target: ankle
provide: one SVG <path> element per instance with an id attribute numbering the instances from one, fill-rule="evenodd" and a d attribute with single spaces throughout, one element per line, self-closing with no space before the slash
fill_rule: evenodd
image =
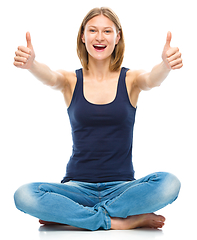
<path id="1" fill-rule="evenodd" d="M 124 225 L 125 219 L 123 218 L 111 217 L 111 229 L 114 230 L 124 230 L 125 228 L 125 223 Z"/>
<path id="2" fill-rule="evenodd" d="M 116 222 L 118 221 L 114 220 L 116 219 L 111 217 L 111 229 L 115 230 L 117 225 Z"/>

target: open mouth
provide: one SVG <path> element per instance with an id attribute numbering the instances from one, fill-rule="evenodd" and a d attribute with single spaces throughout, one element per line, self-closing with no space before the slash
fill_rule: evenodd
<path id="1" fill-rule="evenodd" d="M 94 48 L 99 51 L 102 51 L 108 46 L 104 45 L 93 45 Z"/>

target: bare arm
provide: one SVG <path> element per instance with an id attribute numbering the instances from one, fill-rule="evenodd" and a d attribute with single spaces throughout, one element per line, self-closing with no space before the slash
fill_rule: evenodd
<path id="1" fill-rule="evenodd" d="M 54 87 L 53 88 L 58 90 L 62 90 L 66 84 L 66 79 L 64 76 L 64 75 L 57 71 L 52 71 L 47 65 L 40 63 L 35 60 L 34 61 L 31 67 L 31 68 L 28 69 L 34 76 L 44 84 L 48 86 Z"/>
<path id="2" fill-rule="evenodd" d="M 163 50 L 162 57 L 163 61 L 159 64 L 154 67 L 151 72 L 138 72 L 136 79 L 136 85 L 142 90 L 148 90 L 154 88 L 152 87 L 160 86 L 161 84 L 165 79 L 168 75 L 170 73 L 171 69 L 176 70 L 174 69 L 179 69 L 183 66 L 181 57 L 181 53 L 180 53 L 178 48 L 176 47 L 174 48 L 170 47 L 171 38 L 171 34 L 169 31 L 167 35 L 166 43 Z"/>
<path id="3" fill-rule="evenodd" d="M 45 84 L 54 88 L 55 89 L 62 90 L 67 83 L 66 80 L 65 76 L 60 72 L 56 71 L 52 71 L 47 65 L 40 63 L 35 60 L 35 53 L 31 42 L 31 38 L 30 33 L 26 32 L 27 47 L 21 46 L 19 46 L 17 51 L 15 53 L 16 55 L 14 59 L 14 64 L 16 67 L 29 70 L 32 74 L 44 84 Z"/>

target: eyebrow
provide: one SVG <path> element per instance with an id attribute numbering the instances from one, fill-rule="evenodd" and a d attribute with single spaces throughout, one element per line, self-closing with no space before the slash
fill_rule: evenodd
<path id="1" fill-rule="evenodd" d="M 97 28 L 97 26 L 91 25 L 87 26 L 90 27 Z M 110 28 L 113 29 L 113 27 L 109 26 L 108 27 L 104 27 L 104 29 Z"/>

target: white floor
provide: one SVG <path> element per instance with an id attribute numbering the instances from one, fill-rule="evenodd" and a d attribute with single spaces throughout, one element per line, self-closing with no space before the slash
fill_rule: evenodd
<path id="1" fill-rule="evenodd" d="M 163 214 L 166 218 L 166 224 L 162 230 L 141 229 L 122 231 L 116 231 L 112 230 L 106 231 L 93 231 L 80 230 L 73 227 L 61 226 L 52 226 L 48 227 L 40 226 L 37 219 L 31 217 L 15 209 L 14 205 L 12 203 L 11 212 L 3 215 L 3 224 L 1 224 L 1 234 L 4 240 L 18 239 L 23 240 L 65 240 L 75 240 L 79 238 L 88 240 L 107 239 L 120 240 L 124 239 L 125 240 L 142 240 L 149 239 L 153 240 L 158 239 L 164 240 L 178 239 L 186 237 L 191 240 L 197 239 L 196 226 L 196 213 L 195 215 L 196 209 L 193 209 L 194 205 L 194 198 L 192 203 L 191 200 L 186 208 L 186 199 L 181 197 L 173 204 L 168 206 L 156 213 Z M 3 213 L 7 213 L 4 210 Z"/>
<path id="2" fill-rule="evenodd" d="M 113 230 L 105 231 L 88 231 L 75 229 L 74 227 L 39 227 L 38 223 L 27 218 L 25 223 L 21 224 L 22 217 L 18 221 L 13 224 L 11 223 L 8 224 L 6 233 L 3 235 L 3 239 L 7 239 L 12 240 L 10 239 L 31 240 L 67 240 L 65 239 L 74 240 L 79 239 L 93 240 L 108 239 L 119 240 L 123 239 L 126 240 L 128 239 L 133 240 L 151 239 L 149 240 L 159 239 L 163 240 L 180 239 L 186 237 L 191 240 L 197 239 L 197 235 L 194 230 L 196 230 L 191 228 L 187 228 L 183 225 L 173 224 L 172 221 L 167 223 L 163 230 L 139 229 L 134 230 L 118 231 Z"/>

